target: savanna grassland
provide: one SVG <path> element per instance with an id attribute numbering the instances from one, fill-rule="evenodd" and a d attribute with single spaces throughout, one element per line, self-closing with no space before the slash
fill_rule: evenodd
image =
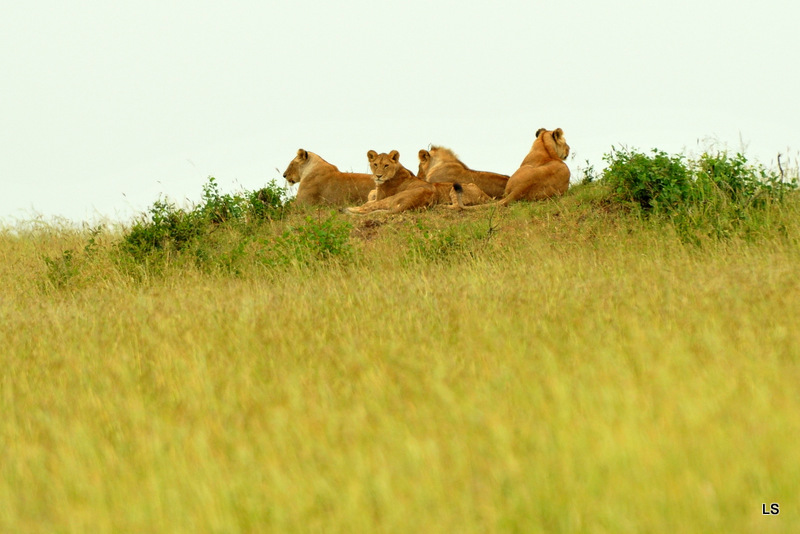
<path id="1" fill-rule="evenodd" d="M 559 200 L 464 212 L 441 210 L 357 218 L 328 210 L 271 205 L 256 214 L 253 194 L 238 204 L 207 184 L 204 208 L 187 214 L 160 200 L 138 223 L 114 228 L 22 223 L 0 231 L 0 532 L 797 532 L 800 527 L 800 332 L 800 199 L 796 191 L 684 198 L 671 181 L 653 197 L 623 197 L 618 183 L 608 176 L 573 188 Z M 779 503 L 780 515 L 762 516 L 762 504 Z"/>

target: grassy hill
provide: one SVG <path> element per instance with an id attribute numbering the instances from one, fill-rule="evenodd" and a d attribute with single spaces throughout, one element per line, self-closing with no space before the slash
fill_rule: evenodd
<path id="1" fill-rule="evenodd" d="M 217 210 L 206 227 L 165 203 L 139 222 L 142 238 L 130 239 L 136 224 L 114 229 L 22 225 L 0 231 L 0 392 L 0 531 L 7 532 L 754 532 L 795 532 L 800 524 L 797 449 L 800 438 L 800 279 L 800 200 L 796 193 L 744 209 L 736 217 L 701 202 L 695 211 L 652 213 L 639 204 L 615 201 L 607 181 L 576 186 L 562 199 L 465 213 L 442 210 L 358 218 L 327 210 L 290 208 L 261 218 Z M 158 216 L 170 230 L 145 246 Z M 762 503 L 780 503 L 779 516 L 762 516 Z"/>

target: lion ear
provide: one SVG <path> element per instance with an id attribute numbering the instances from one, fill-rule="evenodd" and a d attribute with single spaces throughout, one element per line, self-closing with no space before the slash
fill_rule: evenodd
<path id="1" fill-rule="evenodd" d="M 395 162 L 398 162 L 399 160 L 399 152 L 396 150 L 392 150 L 389 154 L 390 159 Z"/>
<path id="2" fill-rule="evenodd" d="M 297 155 L 303 160 L 307 160 L 308 158 L 308 152 L 305 150 L 301 148 L 299 149 L 298 150 Z"/>
<path id="3" fill-rule="evenodd" d="M 431 158 L 430 157 L 430 153 L 426 150 L 424 149 L 420 149 L 418 154 L 419 160 L 422 162 L 426 161 Z"/>
<path id="4" fill-rule="evenodd" d="M 556 140 L 560 139 L 563 135 L 563 131 L 561 128 L 557 128 L 557 129 L 553 131 L 553 138 Z"/>
<path id="5" fill-rule="evenodd" d="M 369 150 L 367 154 L 368 161 L 371 162 L 378 156 L 377 152 L 373 150 Z"/>
<path id="6" fill-rule="evenodd" d="M 535 137 L 538 138 L 542 132 L 546 131 L 546 129 L 545 128 L 541 128 L 536 131 Z"/>

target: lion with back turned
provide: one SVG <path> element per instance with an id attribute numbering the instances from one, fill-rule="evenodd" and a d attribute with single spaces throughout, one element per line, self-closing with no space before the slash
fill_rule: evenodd
<path id="1" fill-rule="evenodd" d="M 570 148 L 565 139 L 563 129 L 547 130 L 541 127 L 535 134 L 536 138 L 528 154 L 523 160 L 518 170 L 512 174 L 506 186 L 505 195 L 500 204 L 504 205 L 517 200 L 540 200 L 565 193 L 569 187 L 570 171 L 564 160 L 569 156 Z"/>
<path id="2" fill-rule="evenodd" d="M 541 127 L 536 133 L 536 138 L 529 152 L 520 165 L 517 171 L 512 174 L 507 183 L 503 197 L 500 201 L 488 204 L 485 206 L 505 206 L 512 202 L 519 200 L 541 200 L 564 194 L 569 187 L 570 171 L 564 160 L 569 156 L 570 148 L 565 139 L 563 129 L 547 130 Z M 466 207 L 463 203 L 459 203 L 460 208 Z"/>

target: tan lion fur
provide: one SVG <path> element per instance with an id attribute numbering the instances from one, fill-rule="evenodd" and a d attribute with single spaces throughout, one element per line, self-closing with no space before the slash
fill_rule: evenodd
<path id="1" fill-rule="evenodd" d="M 490 197 L 497 198 L 503 197 L 509 176 L 490 172 L 471 170 L 450 149 L 439 146 L 433 146 L 428 150 L 420 150 L 418 155 L 420 162 L 417 176 L 431 183 L 445 182 L 465 184 L 472 183 L 476 185 Z"/>
<path id="2" fill-rule="evenodd" d="M 513 173 L 506 186 L 505 195 L 500 204 L 506 205 L 517 200 L 540 200 L 565 193 L 569 187 L 570 171 L 564 161 L 569 155 L 570 148 L 564 137 L 561 127 L 551 131 L 542 128 L 536 131 L 536 138 L 529 153 L 522 162 L 518 170 Z"/>
<path id="3" fill-rule="evenodd" d="M 375 185 L 376 192 L 375 199 L 367 202 L 363 206 L 347 208 L 350 213 L 365 214 L 377 211 L 387 211 L 391 213 L 398 213 L 406 210 L 427 208 L 439 204 L 447 204 L 452 208 L 459 208 L 456 192 L 452 183 L 429 183 L 415 176 L 399 162 L 399 153 L 395 149 L 388 154 L 370 150 L 367 155 Z M 466 184 L 461 199 L 461 204 L 486 202 L 491 199 L 473 184 Z"/>
<path id="4" fill-rule="evenodd" d="M 568 157 L 570 149 L 564 138 L 563 130 L 559 128 L 551 131 L 542 128 L 536 131 L 536 138 L 529 153 L 522 162 L 518 170 L 514 172 L 507 182 L 504 199 L 484 206 L 505 206 L 512 202 L 519 200 L 540 200 L 563 194 L 569 188 L 570 171 L 564 160 Z M 458 203 L 460 208 L 465 208 L 465 203 Z"/>
<path id="5" fill-rule="evenodd" d="M 329 163 L 315 153 L 309 152 L 301 148 L 294 159 L 290 163 L 283 175 L 286 180 L 292 185 L 299 182 L 298 190 L 295 202 L 301 205 L 338 205 L 367 201 L 369 194 L 375 187 L 372 175 L 360 173 L 347 173 L 339 171 L 337 167 Z"/>

